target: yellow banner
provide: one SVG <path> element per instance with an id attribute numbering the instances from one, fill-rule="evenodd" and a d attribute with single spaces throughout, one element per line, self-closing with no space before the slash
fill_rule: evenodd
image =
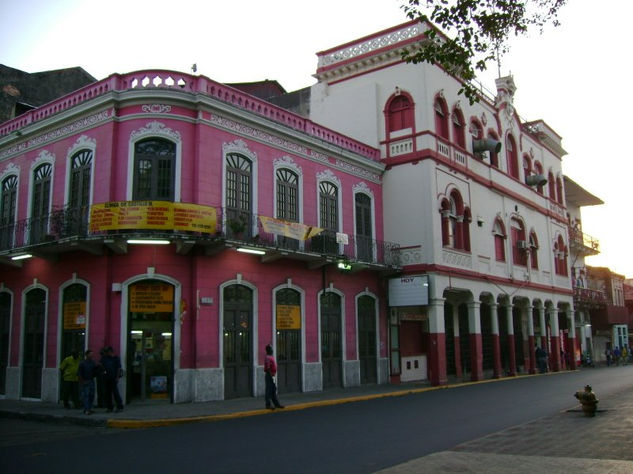
<path id="1" fill-rule="evenodd" d="M 260 216 L 259 218 L 265 232 L 279 235 L 304 241 L 317 235 L 323 231 L 324 229 L 295 222 L 285 221 L 285 220 L 262 216 Z"/>
<path id="2" fill-rule="evenodd" d="M 300 306 L 296 305 L 276 305 L 276 330 L 293 329 L 301 329 L 301 315 Z"/>
<path id="3" fill-rule="evenodd" d="M 94 232 L 110 230 L 135 229 L 150 229 L 187 231 L 209 233 L 215 233 L 217 216 L 215 208 L 201 205 L 163 201 L 126 201 L 122 202 L 111 202 L 92 205 L 90 215 L 90 231 Z"/>
<path id="4" fill-rule="evenodd" d="M 80 302 L 68 302 L 63 304 L 63 326 L 64 330 L 85 329 L 86 317 L 86 301 Z"/>
<path id="5" fill-rule="evenodd" d="M 174 306 L 174 299 L 173 288 L 170 284 L 153 282 L 151 283 L 142 283 L 131 285 L 129 295 L 130 306 L 129 310 L 132 312 L 173 312 Z"/>

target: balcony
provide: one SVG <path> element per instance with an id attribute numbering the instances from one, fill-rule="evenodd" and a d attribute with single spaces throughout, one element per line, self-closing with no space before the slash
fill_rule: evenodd
<path id="1" fill-rule="evenodd" d="M 603 306 L 607 304 L 607 300 L 606 295 L 604 291 L 585 288 L 579 287 L 574 287 L 574 304 L 577 306 L 594 307 Z"/>
<path id="2" fill-rule="evenodd" d="M 331 264 L 344 264 L 346 271 L 352 272 L 367 269 L 381 271 L 397 271 L 400 267 L 398 245 L 369 238 L 338 233 L 299 223 L 286 222 L 268 217 L 231 210 L 180 203 L 160 203 L 156 201 L 147 203 L 124 202 L 99 204 L 92 207 L 92 221 L 89 207 L 56 209 L 48 215 L 26 219 L 10 225 L 0 226 L 0 263 L 21 266 L 11 258 L 26 253 L 42 258 L 55 261 L 65 252 L 82 251 L 101 256 L 106 248 L 118 254 L 128 253 L 128 239 L 165 239 L 174 244 L 176 253 L 183 255 L 193 252 L 209 256 L 231 249 L 244 249 L 261 253 L 261 262 L 266 263 L 282 259 L 302 260 L 312 269 Z M 112 224 L 112 216 L 120 209 L 125 209 L 126 224 Z M 188 222 L 184 216 L 187 212 L 194 217 Z M 154 218 L 158 228 L 150 228 Z M 130 224 L 135 217 L 140 224 Z M 192 230 L 204 227 L 204 231 Z M 143 204 L 154 206 L 143 208 Z"/>
<path id="3" fill-rule="evenodd" d="M 592 324 L 599 328 L 601 327 L 605 327 L 616 324 L 620 325 L 621 324 L 631 326 L 633 326 L 633 315 L 629 315 L 628 308 L 624 306 L 617 306 L 609 304 L 591 313 Z"/>
<path id="4" fill-rule="evenodd" d="M 593 237 L 583 232 L 580 229 L 569 226 L 569 230 L 570 244 L 571 250 L 578 254 L 585 256 L 596 255 L 600 253 L 599 246 L 599 241 Z"/>

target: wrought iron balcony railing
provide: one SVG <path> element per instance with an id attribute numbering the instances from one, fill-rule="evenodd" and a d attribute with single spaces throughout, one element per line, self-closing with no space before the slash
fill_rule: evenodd
<path id="1" fill-rule="evenodd" d="M 90 210 L 88 206 L 57 209 L 46 215 L 26 219 L 10 224 L 0 224 L 0 253 L 25 251 L 38 247 L 57 244 L 66 241 L 98 241 L 102 239 L 128 238 L 132 236 L 157 237 L 170 237 L 192 240 L 198 243 L 204 243 L 222 241 L 236 245 L 249 245 L 259 247 L 268 251 L 281 252 L 286 256 L 294 254 L 311 254 L 334 260 L 340 260 L 371 265 L 394 267 L 400 267 L 399 245 L 362 236 L 340 234 L 325 229 L 314 236 L 315 227 L 294 223 L 296 225 L 310 230 L 310 236 L 304 240 L 279 233 L 267 232 L 258 215 L 231 209 L 216 208 L 217 216 L 214 229 L 209 232 L 195 232 L 178 230 L 126 229 L 97 231 L 90 231 Z"/>
<path id="2" fill-rule="evenodd" d="M 586 288 L 578 287 L 574 287 L 574 300 L 578 303 L 590 304 L 601 305 L 605 305 L 607 301 L 606 295 L 604 291 Z"/>
<path id="3" fill-rule="evenodd" d="M 571 226 L 569 226 L 569 230 L 570 242 L 572 248 L 578 251 L 582 251 L 586 255 L 595 255 L 600 253 L 599 244 L 599 240 L 583 232 L 579 229 Z"/>

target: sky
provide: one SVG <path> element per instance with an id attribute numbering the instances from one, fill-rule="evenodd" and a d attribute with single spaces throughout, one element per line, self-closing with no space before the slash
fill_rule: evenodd
<path id="1" fill-rule="evenodd" d="M 198 73 L 220 82 L 246 82 L 274 78 L 289 92 L 313 84 L 317 63 L 316 53 L 407 21 L 399 0 L 240 0 L 191 0 L 182 3 L 162 0 L 109 0 L 105 2 L 90 0 L 0 0 L 0 63 L 29 72 L 34 72 L 79 66 L 99 80 L 113 73 L 124 73 L 144 69 L 166 69 L 189 72 L 195 62 Z M 629 0 L 569 0 L 558 16 L 562 24 L 511 41 L 511 50 L 500 62 L 501 75 L 513 74 L 517 89 L 514 100 L 516 110 L 524 120 L 544 119 L 562 138 L 563 147 L 568 153 L 563 160 L 564 173 L 606 204 L 582 208 L 582 226 L 584 232 L 599 240 L 601 253 L 586 260 L 589 265 L 608 267 L 615 272 L 633 279 L 633 227 L 627 190 L 633 185 L 631 149 L 624 138 L 631 135 L 626 117 L 633 108 L 633 95 L 628 88 L 631 76 L 630 51 L 633 41 L 630 36 L 633 3 Z M 489 64 L 489 70 L 479 78 L 489 90 L 495 90 L 496 64 Z"/>

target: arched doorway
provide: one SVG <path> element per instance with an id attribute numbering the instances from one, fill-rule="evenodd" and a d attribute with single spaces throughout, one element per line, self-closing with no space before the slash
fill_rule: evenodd
<path id="1" fill-rule="evenodd" d="M 284 392 L 297 392 L 301 390 L 302 349 L 301 344 L 301 294 L 297 291 L 287 287 L 276 292 L 276 321 L 277 337 L 278 389 Z"/>
<path id="2" fill-rule="evenodd" d="M 25 298 L 24 323 L 23 363 L 22 382 L 22 397 L 41 398 L 41 389 L 44 348 L 45 313 L 46 307 L 46 291 L 40 288 L 36 288 L 28 291 Z"/>
<path id="3" fill-rule="evenodd" d="M 374 298 L 368 295 L 364 295 L 358 298 L 358 345 L 360 369 L 360 380 L 362 384 L 377 383 L 377 365 L 376 342 L 377 338 L 376 331 L 376 302 Z"/>
<path id="4" fill-rule="evenodd" d="M 224 399 L 252 396 L 252 365 L 253 361 L 252 342 L 253 298 L 252 290 L 243 285 L 236 284 L 224 287 L 223 294 L 223 355 L 224 377 Z"/>
<path id="5" fill-rule="evenodd" d="M 145 280 L 129 285 L 128 320 L 127 395 L 127 400 L 165 399 L 173 400 L 174 349 L 173 344 L 174 322 L 174 286 L 166 282 L 155 280 Z"/>
<path id="6" fill-rule="evenodd" d="M 331 292 L 324 292 L 320 298 L 321 324 L 321 355 L 323 378 L 323 388 L 342 387 L 342 344 L 341 325 L 342 319 L 341 306 L 341 297 L 335 293 Z"/>
<path id="7" fill-rule="evenodd" d="M 0 394 L 6 394 L 6 372 L 8 365 L 9 344 L 10 324 L 12 301 L 11 293 L 6 292 L 0 292 Z"/>

